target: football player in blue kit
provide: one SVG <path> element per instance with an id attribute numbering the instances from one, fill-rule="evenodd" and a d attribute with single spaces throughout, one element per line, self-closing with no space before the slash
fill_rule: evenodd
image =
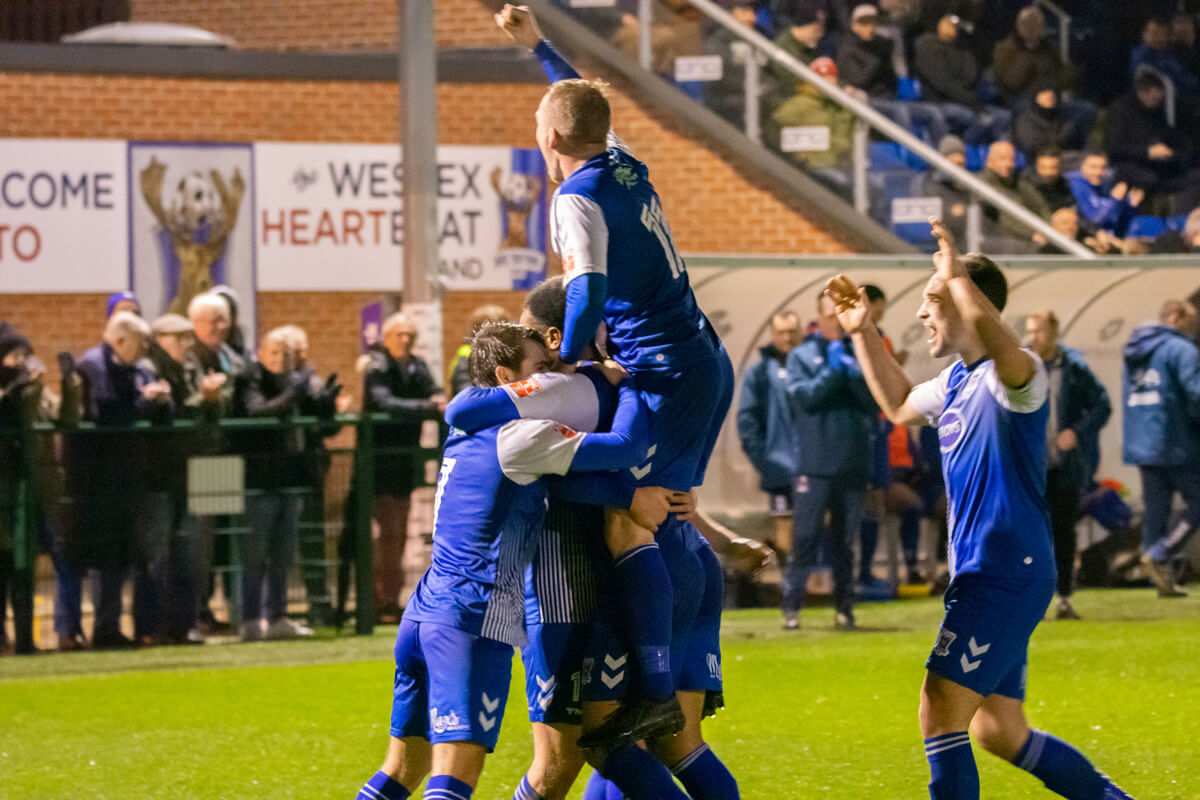
<path id="1" fill-rule="evenodd" d="M 1045 499 L 1048 376 L 1040 358 L 1025 349 L 1001 316 L 1007 297 L 1007 280 L 993 262 L 978 253 L 961 256 L 940 220 L 930 222 L 940 245 L 918 315 L 928 333 L 927 343 L 932 357 L 957 356 L 957 360 L 934 379 L 915 386 L 888 351 L 871 319 L 865 293 L 840 274 L 825 289 L 836 303 L 842 326 L 851 334 L 865 377 L 881 409 L 896 424 L 930 423 L 938 428 L 949 507 L 951 582 L 945 596 L 946 613 L 930 658 L 921 692 L 920 721 L 932 777 L 929 787 L 932 800 L 973 800 L 981 791 L 968 731 L 988 751 L 1035 775 L 1052 791 L 1073 800 L 1129 800 L 1129 796 L 1098 771 L 1072 745 L 1029 726 L 1024 713 L 1028 643 L 1055 591 L 1055 565 Z"/>
<path id="2" fill-rule="evenodd" d="M 467 800 L 476 784 L 486 755 L 496 744 L 509 688 L 513 647 L 525 644 L 524 599 L 525 571 L 543 527 L 547 498 L 542 476 L 562 476 L 573 470 L 588 475 L 555 479 L 555 489 L 568 497 L 630 510 L 642 525 L 658 526 L 667 515 L 671 492 L 610 479 L 606 472 L 640 464 L 649 445 L 647 415 L 630 380 L 621 383 L 610 433 L 583 433 L 559 421 L 522 418 L 469 433 L 453 429 L 446 441 L 435 499 L 433 562 L 418 584 L 398 630 L 395 652 L 396 666 L 389 748 L 383 767 L 359 790 L 359 800 L 403 800 L 432 772 L 423 797 L 441 800 Z M 539 333 L 518 325 L 497 322 L 483 327 L 473 340 L 470 367 L 473 382 L 488 386 L 523 380 L 545 367 L 548 356 Z"/>
<path id="3" fill-rule="evenodd" d="M 499 27 L 535 54 L 553 83 L 537 108 L 535 136 L 551 180 L 559 183 L 550 207 L 552 245 L 562 260 L 568 299 L 559 358 L 574 364 L 602 321 L 607 325 L 611 356 L 630 373 L 652 416 L 653 454 L 634 474 L 642 484 L 687 491 L 700 484 L 733 394 L 733 367 L 717 335 L 698 307 L 648 171 L 611 132 L 611 111 L 601 83 L 583 80 L 543 37 L 529 8 L 507 5 L 495 16 Z M 610 749 L 681 729 L 685 718 L 675 698 L 670 650 L 673 594 L 663 590 L 671 584 L 660 549 L 664 532 L 653 533 L 628 523 L 628 517 L 609 516 L 605 540 L 616 558 L 613 576 L 615 600 L 627 625 L 636 686 L 612 714 L 581 737 L 580 747 Z"/>
<path id="4" fill-rule="evenodd" d="M 539 551 L 529 570 L 526 591 L 528 644 L 522 648 L 530 717 L 534 728 L 535 758 L 513 800 L 564 797 L 583 763 L 578 749 L 580 696 L 589 719 L 603 719 L 628 685 L 627 653 L 612 618 L 611 567 L 601 548 L 604 512 L 598 507 L 552 501 Z M 719 632 L 723 593 L 721 570 L 709 547 L 690 524 L 679 528 L 684 535 L 666 538 L 663 547 L 673 584 L 688 589 L 677 593 L 672 648 L 680 656 L 672 662 L 688 721 L 681 735 L 652 743 L 659 758 L 678 772 L 685 785 L 696 783 L 699 797 L 736 797 L 736 783 L 705 745 L 700 730 L 701 713 L 719 708 L 721 694 Z M 569 420 L 581 430 L 594 430 L 596 409 L 612 408 L 612 386 L 591 367 L 576 369 L 559 361 L 554 367 L 571 374 L 537 374 L 518 386 L 470 389 L 456 397 L 447 410 L 447 421 L 457 428 L 474 429 L 515 419 L 542 416 Z M 528 294 L 520 322 L 540 332 L 552 354 L 561 337 L 567 296 L 561 278 L 550 278 Z M 670 775 L 642 750 L 618 755 L 614 766 L 594 757 L 602 773 L 612 773 L 632 797 L 667 796 L 654 793 L 670 783 Z M 761 547 L 717 529 L 713 546 L 737 560 L 761 561 Z M 674 495 L 672 512 L 691 511 L 691 494 Z M 592 613 L 596 607 L 600 625 L 590 641 Z"/>

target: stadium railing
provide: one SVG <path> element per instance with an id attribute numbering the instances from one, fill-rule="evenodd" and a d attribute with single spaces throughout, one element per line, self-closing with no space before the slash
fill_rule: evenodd
<path id="1" fill-rule="evenodd" d="M 412 458 L 414 489 L 435 486 L 441 447 L 382 447 L 377 444 L 377 430 L 396 421 L 385 414 L 346 414 L 327 420 L 308 417 L 155 423 L 139 422 L 125 426 L 85 424 L 60 428 L 52 424 L 0 428 L 0 457 L 6 474 L 0 476 L 0 554 L 11 548 L 16 577 L 34 586 L 38 549 L 63 548 L 75 565 L 86 569 L 113 559 L 112 566 L 132 566 L 168 546 L 163 536 L 211 536 L 212 574 L 219 576 L 233 630 L 241 620 L 240 595 L 248 506 L 264 494 L 275 493 L 299 506 L 295 563 L 289 577 L 289 611 L 322 606 L 339 625 L 352 608 L 357 634 L 371 633 L 375 624 L 372 527 L 376 458 Z M 266 435 L 289 447 L 255 447 L 252 438 Z M 199 527 L 180 524 L 187 515 L 204 521 Z"/>
<path id="2" fill-rule="evenodd" d="M 823 78 L 758 32 L 741 24 L 725 9 L 710 0 L 686 0 L 691 7 L 731 33 L 735 38 L 734 61 L 745 68 L 741 94 L 743 131 L 750 140 L 761 145 L 763 137 L 760 101 L 764 84 L 761 68 L 770 60 L 807 83 L 855 116 L 850 176 L 835 176 L 833 170 L 823 170 L 814 174 L 828 183 L 846 183 L 857 213 L 891 223 L 893 232 L 902 233 L 906 222 L 921 223 L 938 198 L 913 196 L 912 188 L 923 169 L 931 169 L 948 176 L 969 198 L 966 219 L 966 243 L 969 250 L 982 250 L 984 202 L 1015 219 L 1071 255 L 1091 260 L 1096 253 L 1061 233 L 1016 200 L 955 165 L 913 133 Z M 681 92 L 702 103 L 708 86 L 716 85 L 722 77 L 719 55 L 698 48 L 670 59 L 671 50 L 687 51 L 700 42 L 676 41 L 655 21 L 656 0 L 637 0 L 636 56 L 644 72 L 666 74 Z M 628 28 L 611 0 L 530 0 L 538 13 L 565 12 L 598 33 L 604 33 L 611 24 L 628 40 Z M 871 130 L 906 150 L 905 164 L 896 169 L 881 168 L 872 175 Z"/>

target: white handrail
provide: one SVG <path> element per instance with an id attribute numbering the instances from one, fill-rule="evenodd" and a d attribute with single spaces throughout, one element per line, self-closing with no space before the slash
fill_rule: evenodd
<path id="1" fill-rule="evenodd" d="M 710 0 L 687 0 L 691 5 L 732 32 L 761 50 L 769 57 L 812 85 L 875 129 L 911 150 L 932 166 L 956 179 L 958 183 L 972 194 L 980 197 L 1043 236 L 1068 253 L 1084 258 L 1097 258 L 1093 251 L 1056 230 L 1045 221 L 1013 199 L 953 163 L 908 131 L 834 84 L 820 77 L 805 64 L 781 49 L 756 31 L 741 24 L 728 12 Z"/>

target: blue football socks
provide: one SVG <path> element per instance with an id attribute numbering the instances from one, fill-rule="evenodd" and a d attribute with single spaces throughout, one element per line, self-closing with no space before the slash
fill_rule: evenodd
<path id="1" fill-rule="evenodd" d="M 582 800 L 624 800 L 625 795 L 616 785 L 606 779 L 597 771 L 593 771 L 584 791 Z"/>
<path id="2" fill-rule="evenodd" d="M 514 793 L 513 800 L 545 800 L 533 788 L 529 782 L 527 775 L 522 777 L 520 784 Z"/>
<path id="3" fill-rule="evenodd" d="M 672 627 L 673 599 L 670 578 L 657 544 L 651 543 L 634 548 L 617 559 L 614 565 L 622 609 L 628 624 L 628 636 L 633 645 L 632 652 L 638 666 L 638 689 L 643 696 L 652 700 L 665 700 L 674 694 L 669 655 Z"/>
<path id="4" fill-rule="evenodd" d="M 1048 789 L 1070 800 L 1132 800 L 1132 798 L 1097 770 L 1084 755 L 1069 744 L 1042 731 L 1031 730 L 1030 735 L 1013 761 L 1015 765 L 1039 778 Z"/>
<path id="5" fill-rule="evenodd" d="M 470 800 L 473 790 L 469 785 L 449 775 L 437 775 L 429 778 L 423 796 L 425 800 Z"/>
<path id="6" fill-rule="evenodd" d="M 688 794 L 694 800 L 739 800 L 740 796 L 736 780 L 707 744 L 703 744 L 671 768 L 672 772 L 682 783 Z"/>
<path id="7" fill-rule="evenodd" d="M 356 800 L 407 800 L 410 796 L 410 792 L 401 784 L 392 779 L 386 773 L 379 771 L 369 779 L 356 796 Z"/>
<path id="8" fill-rule="evenodd" d="M 931 772 L 929 790 L 931 800 L 978 800 L 980 791 L 979 778 L 971 747 L 968 731 L 962 731 L 925 739 L 925 749 Z"/>
<path id="9" fill-rule="evenodd" d="M 609 753 L 600 771 L 603 776 L 618 786 L 625 795 L 638 800 L 687 800 L 687 796 L 678 788 L 666 767 L 648 752 L 635 746 L 626 746 Z"/>

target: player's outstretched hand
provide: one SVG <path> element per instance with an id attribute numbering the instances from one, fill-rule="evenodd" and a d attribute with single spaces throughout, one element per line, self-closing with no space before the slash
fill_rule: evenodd
<path id="1" fill-rule="evenodd" d="M 674 494 L 671 490 L 661 487 L 638 487 L 635 491 L 633 499 L 629 509 L 629 514 L 637 524 L 653 532 L 665 521 L 670 510 Z"/>
<path id="2" fill-rule="evenodd" d="M 956 242 L 953 235 L 939 218 L 930 216 L 929 221 L 933 235 L 938 240 L 939 250 L 933 257 L 935 272 L 942 281 L 946 282 L 955 277 L 966 277 L 966 272 L 960 260 Z"/>
<path id="3" fill-rule="evenodd" d="M 827 281 L 825 292 L 833 300 L 839 321 L 844 331 L 849 334 L 859 333 L 870 322 L 869 306 L 864 290 L 856 286 L 853 281 L 842 273 Z"/>
<path id="4" fill-rule="evenodd" d="M 506 3 L 502 9 L 493 16 L 499 28 L 507 34 L 518 44 L 532 50 L 536 47 L 543 37 L 532 11 L 528 6 L 510 4 Z"/>

